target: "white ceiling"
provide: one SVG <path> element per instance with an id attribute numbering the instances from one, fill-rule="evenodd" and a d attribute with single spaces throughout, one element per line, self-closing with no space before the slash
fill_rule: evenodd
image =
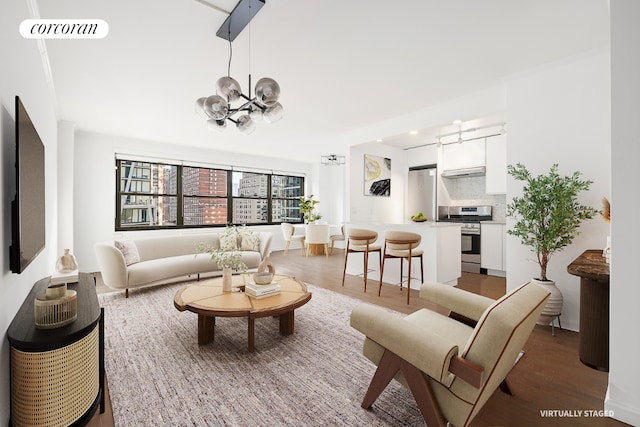
<path id="1" fill-rule="evenodd" d="M 286 117 L 272 126 L 261 122 L 254 133 L 246 137 L 230 127 L 223 133 L 208 130 L 204 121 L 194 111 L 195 99 L 215 93 L 215 80 L 227 73 L 228 43 L 214 35 L 227 15 L 194 0 L 37 0 L 41 18 L 89 18 L 106 20 L 110 29 L 107 38 L 99 40 L 46 40 L 56 94 L 59 119 L 75 122 L 78 129 L 151 140 L 306 161 L 318 161 L 321 154 L 346 153 L 345 133 L 450 100 L 500 83 L 507 76 L 574 54 L 608 47 L 608 0 L 403 0 L 394 2 L 377 0 L 268 0 L 251 24 L 234 42 L 231 75 L 241 83 L 246 94 L 249 70 L 254 82 L 264 76 L 276 79 L 282 88 L 281 101 Z M 410 139 L 382 134 L 397 148 L 413 144 Z M 237 0 L 204 0 L 230 12 Z M 414 130 L 425 126 L 416 122 Z"/>

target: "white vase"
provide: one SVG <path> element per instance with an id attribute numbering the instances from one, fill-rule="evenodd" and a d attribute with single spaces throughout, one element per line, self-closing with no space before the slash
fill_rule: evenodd
<path id="1" fill-rule="evenodd" d="M 222 282 L 222 288 L 223 292 L 231 292 L 232 290 L 232 269 L 229 267 L 223 267 Z"/>
<path id="2" fill-rule="evenodd" d="M 543 281 L 536 279 L 532 279 L 531 282 L 535 283 L 551 293 L 543 310 L 537 322 L 537 324 L 546 326 L 550 324 L 554 318 L 562 313 L 563 301 L 563 296 L 561 292 L 554 281 L 549 280 Z"/>
<path id="3" fill-rule="evenodd" d="M 78 265 L 76 259 L 74 255 L 70 253 L 70 249 L 64 249 L 64 254 L 58 258 L 55 268 L 57 272 L 62 273 L 67 273 L 78 269 Z"/>

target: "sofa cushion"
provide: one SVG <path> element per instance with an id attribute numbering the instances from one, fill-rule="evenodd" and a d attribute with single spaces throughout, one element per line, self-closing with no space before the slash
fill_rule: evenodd
<path id="1" fill-rule="evenodd" d="M 242 230 L 240 234 L 241 241 L 240 246 L 241 251 L 260 251 L 260 235 L 251 231 L 247 230 Z"/>
<path id="2" fill-rule="evenodd" d="M 238 249 L 238 233 L 235 227 L 228 227 L 219 234 L 220 249 L 224 251 L 232 251 Z"/>
<path id="3" fill-rule="evenodd" d="M 131 240 L 126 240 L 122 241 L 114 240 L 114 245 L 123 255 L 127 266 L 140 262 L 140 256 L 136 246 L 135 242 Z"/>

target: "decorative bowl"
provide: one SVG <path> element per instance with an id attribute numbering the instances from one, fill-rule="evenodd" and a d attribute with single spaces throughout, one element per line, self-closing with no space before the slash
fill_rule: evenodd
<path id="1" fill-rule="evenodd" d="M 254 282 L 259 285 L 266 285 L 271 283 L 273 279 L 273 273 L 265 271 L 266 272 L 260 272 L 254 273 L 253 278 Z"/>
<path id="2" fill-rule="evenodd" d="M 423 218 L 412 218 L 412 221 L 415 222 L 423 222 L 427 221 L 427 218 L 425 217 Z"/>

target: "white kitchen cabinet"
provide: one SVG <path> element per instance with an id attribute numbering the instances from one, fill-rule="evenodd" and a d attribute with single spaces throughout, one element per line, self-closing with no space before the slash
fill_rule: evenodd
<path id="1" fill-rule="evenodd" d="M 500 135 L 486 138 L 486 194 L 506 194 L 507 180 L 507 140 L 506 135 Z"/>
<path id="2" fill-rule="evenodd" d="M 465 141 L 461 143 L 456 143 L 444 144 L 442 147 L 442 160 L 440 166 L 439 164 L 441 170 L 463 169 L 480 166 L 485 166 L 485 138 L 477 140 Z"/>
<path id="3" fill-rule="evenodd" d="M 506 253 L 505 249 L 506 237 L 506 225 L 502 223 L 481 222 L 481 268 L 487 269 L 488 274 L 502 276 L 505 274 L 506 266 Z"/>
<path id="4" fill-rule="evenodd" d="M 430 145 L 428 146 L 418 147 L 407 150 L 407 154 L 408 166 L 411 167 L 436 164 L 438 163 L 438 148 L 434 145 Z"/>

